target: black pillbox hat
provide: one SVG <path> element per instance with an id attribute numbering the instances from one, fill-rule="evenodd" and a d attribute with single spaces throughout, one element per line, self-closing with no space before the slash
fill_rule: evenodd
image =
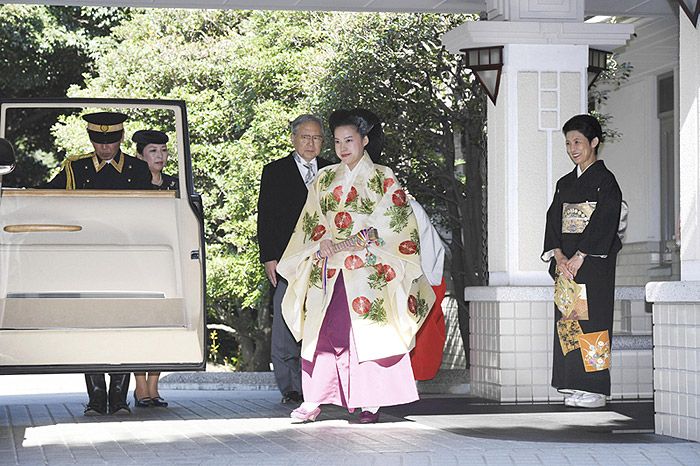
<path id="1" fill-rule="evenodd" d="M 136 143 L 145 145 L 150 144 L 166 144 L 169 140 L 168 136 L 164 132 L 156 130 L 139 130 L 134 133 L 132 137 L 132 141 Z"/>

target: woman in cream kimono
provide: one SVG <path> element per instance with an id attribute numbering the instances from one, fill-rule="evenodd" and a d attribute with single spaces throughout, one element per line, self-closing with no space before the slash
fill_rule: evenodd
<path id="1" fill-rule="evenodd" d="M 380 406 L 408 403 L 418 399 L 409 356 L 416 334 L 432 305 L 435 295 L 421 270 L 417 224 L 405 192 L 389 168 L 374 164 L 365 150 L 371 128 L 363 117 L 347 113 L 332 123 L 336 153 L 342 163 L 321 169 L 313 183 L 293 235 L 277 269 L 290 283 L 282 305 L 285 322 L 297 339 L 302 341 L 302 382 L 305 402 L 291 414 L 293 418 L 304 421 L 316 419 L 323 403 L 336 404 L 350 409 L 361 408 L 360 423 L 377 423 Z M 376 228 L 378 240 L 367 241 L 366 230 Z M 358 235 L 364 238 L 363 247 L 349 244 Z"/>

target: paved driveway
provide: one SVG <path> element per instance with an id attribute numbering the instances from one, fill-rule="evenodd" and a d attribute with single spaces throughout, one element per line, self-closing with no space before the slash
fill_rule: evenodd
<path id="1" fill-rule="evenodd" d="M 81 376 L 76 376 L 58 393 L 16 394 L 17 388 L 8 387 L 6 377 L 0 377 L 0 464 L 101 464 L 286 465 L 290 464 L 425 465 L 485 464 L 608 465 L 700 465 L 700 444 L 649 434 L 651 407 L 649 403 L 621 403 L 602 410 L 588 411 L 545 405 L 506 406 L 484 403 L 474 399 L 433 397 L 411 405 L 385 409 L 378 425 L 359 425 L 356 416 L 336 407 L 327 407 L 315 424 L 293 424 L 289 417 L 290 407 L 279 404 L 279 395 L 269 391 L 195 391 L 173 390 L 162 392 L 172 405 L 166 409 L 155 408 L 137 409 L 130 417 L 82 417 L 84 394 L 70 392 L 71 384 L 80 389 Z"/>

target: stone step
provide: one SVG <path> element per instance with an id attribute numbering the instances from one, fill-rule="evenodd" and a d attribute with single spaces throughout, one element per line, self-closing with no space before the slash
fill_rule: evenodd
<path id="1" fill-rule="evenodd" d="M 165 375 L 160 379 L 159 387 L 165 390 L 250 390 L 255 391 L 262 390 L 276 391 L 277 387 L 273 372 L 178 372 Z M 469 371 L 465 369 L 451 369 L 449 370 L 440 370 L 433 380 L 418 382 L 418 392 L 424 394 L 457 394 L 464 395 L 469 394 Z"/>
<path id="2" fill-rule="evenodd" d="M 614 334 L 612 340 L 612 350 L 652 350 L 653 348 L 652 334 Z"/>

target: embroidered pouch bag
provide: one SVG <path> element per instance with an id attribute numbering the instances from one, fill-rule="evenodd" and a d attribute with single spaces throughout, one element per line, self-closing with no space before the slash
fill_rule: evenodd
<path id="1" fill-rule="evenodd" d="M 566 279 L 562 274 L 558 274 L 555 281 L 554 300 L 557 307 L 562 314 L 564 320 L 589 320 L 587 297 L 585 284 L 579 284 L 572 280 Z"/>
<path id="2" fill-rule="evenodd" d="M 586 372 L 594 372 L 609 369 L 611 360 L 609 334 L 607 330 L 603 331 L 578 335 L 581 354 L 583 359 L 584 367 Z"/>
<path id="3" fill-rule="evenodd" d="M 557 323 L 557 331 L 562 351 L 564 355 L 568 354 L 569 352 L 579 348 L 579 336 L 583 334 L 580 324 L 577 320 L 559 320 Z"/>

